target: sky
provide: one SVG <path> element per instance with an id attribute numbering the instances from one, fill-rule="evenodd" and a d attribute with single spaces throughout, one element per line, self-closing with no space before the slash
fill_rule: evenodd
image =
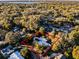
<path id="1" fill-rule="evenodd" d="M 79 0 L 0 0 L 1 1 L 79 1 Z"/>

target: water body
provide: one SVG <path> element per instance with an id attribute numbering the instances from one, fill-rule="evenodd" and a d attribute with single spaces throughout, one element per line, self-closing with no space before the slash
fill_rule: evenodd
<path id="1" fill-rule="evenodd" d="M 15 2 L 4 1 L 0 2 L 1 3 L 11 3 L 22 4 L 31 4 L 38 3 L 42 3 L 40 2 L 29 2 L 31 1 L 27 2 L 29 1 L 21 2 L 16 2 L 18 1 Z"/>
<path id="2" fill-rule="evenodd" d="M 61 2 L 68 5 L 69 4 L 79 3 L 79 0 L 78 1 L 76 0 L 75 1 L 71 0 L 67 1 L 63 0 L 58 1 L 50 0 L 32 0 L 34 1 L 30 0 L 21 0 L 23 1 L 19 0 L 0 0 L 0 3 L 10 3 L 23 4 L 31 4 L 38 3 L 42 3 L 46 2 L 44 3 L 48 2 L 46 3 L 50 2 L 57 3 L 57 2 Z"/>

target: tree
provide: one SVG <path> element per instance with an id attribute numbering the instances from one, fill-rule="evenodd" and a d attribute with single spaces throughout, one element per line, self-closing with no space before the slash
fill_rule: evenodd
<path id="1" fill-rule="evenodd" d="M 67 15 L 68 22 L 69 21 L 73 21 L 74 19 L 75 18 L 71 15 Z"/>
<path id="2" fill-rule="evenodd" d="M 54 20 L 57 22 L 69 21 L 66 19 L 68 18 L 63 17 L 58 17 Z"/>
<path id="3" fill-rule="evenodd" d="M 6 33 L 5 37 L 5 41 L 6 41 L 10 44 L 17 44 L 20 39 L 21 38 L 19 33 L 18 32 L 14 32 L 16 33 L 9 31 L 11 32 Z"/>
<path id="4" fill-rule="evenodd" d="M 21 55 L 25 57 L 27 55 L 28 49 L 27 47 L 23 47 L 25 48 L 21 49 L 20 54 L 21 52 Z"/>
<path id="5" fill-rule="evenodd" d="M 68 40 L 69 42 L 74 43 L 75 41 L 75 44 L 79 44 L 78 40 L 79 42 L 79 31 L 75 30 L 72 30 L 68 35 L 69 39 Z"/>
<path id="6" fill-rule="evenodd" d="M 15 17 L 13 21 L 15 24 L 19 25 L 20 23 L 21 18 L 19 17 Z"/>
<path id="7" fill-rule="evenodd" d="M 3 28 L 9 29 L 10 28 L 10 24 L 7 19 L 2 18 L 4 19 L 0 20 L 0 24 L 1 24 Z"/>
<path id="8" fill-rule="evenodd" d="M 39 30 L 40 33 L 43 34 L 44 34 L 44 30 L 45 31 L 44 27 L 40 27 Z"/>
<path id="9" fill-rule="evenodd" d="M 62 41 L 63 43 L 63 38 L 62 37 L 63 33 L 61 32 L 56 33 L 58 34 L 53 33 L 49 33 L 48 39 L 49 38 L 51 40 L 52 44 L 51 49 L 54 51 L 58 51 L 60 48 Z"/>
<path id="10" fill-rule="evenodd" d="M 72 55 L 74 59 L 79 59 L 79 46 L 75 46 L 77 47 L 73 48 Z"/>

